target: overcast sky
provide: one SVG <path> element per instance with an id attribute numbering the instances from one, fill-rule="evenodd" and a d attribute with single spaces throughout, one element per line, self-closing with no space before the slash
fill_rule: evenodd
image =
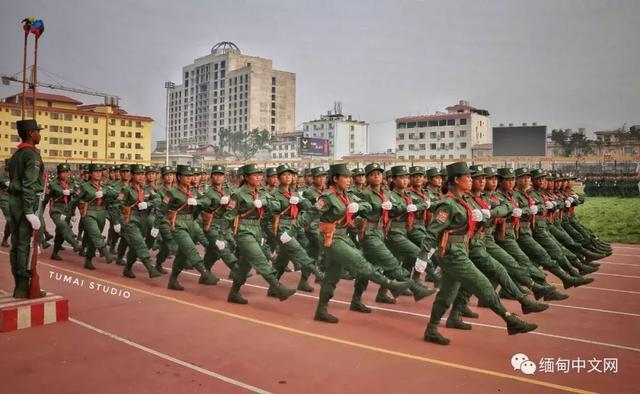
<path id="1" fill-rule="evenodd" d="M 44 20 L 46 31 L 40 42 L 40 66 L 67 79 L 56 80 L 72 87 L 76 83 L 122 97 L 121 105 L 130 113 L 154 117 L 154 140 L 164 139 L 165 97 L 164 80 L 180 82 L 181 67 L 204 55 L 219 41 L 234 41 L 244 53 L 272 59 L 275 68 L 297 73 L 296 124 L 315 118 L 332 107 L 334 101 L 342 101 L 344 111 L 371 123 L 373 151 L 394 146 L 394 119 L 401 116 L 432 113 L 462 99 L 490 112 L 493 124 L 504 123 L 538 122 L 553 128 L 586 128 L 589 132 L 640 123 L 640 1 L 570 0 L 522 1 L 318 1 L 292 0 L 168 1 L 150 0 L 68 1 L 4 0 L 0 5 L 0 73 L 14 74 L 22 68 L 22 33 L 20 20 L 29 15 Z M 2 97 L 19 91 L 18 85 L 0 86 Z M 74 96 L 87 103 L 101 101 L 98 97 Z M 53 78 L 41 74 L 41 80 L 53 82 Z"/>

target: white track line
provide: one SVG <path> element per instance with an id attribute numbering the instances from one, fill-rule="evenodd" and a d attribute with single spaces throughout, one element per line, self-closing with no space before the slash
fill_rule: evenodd
<path id="1" fill-rule="evenodd" d="M 620 265 L 625 266 L 629 266 L 640 267 L 640 264 L 630 263 L 622 263 L 606 261 L 598 261 L 598 263 L 603 264 Z"/>
<path id="2" fill-rule="evenodd" d="M 628 275 L 616 274 L 604 273 L 596 272 L 592 274 L 595 275 L 599 275 L 610 276 L 627 278 L 631 278 L 640 279 L 640 276 L 632 275 Z"/>
<path id="3" fill-rule="evenodd" d="M 217 373 L 203 368 L 188 362 L 178 359 L 169 355 L 155 350 L 99 328 L 74 318 L 69 318 L 70 321 L 78 325 L 125 344 L 155 356 L 182 366 L 203 374 L 255 393 L 270 394 L 270 392 L 248 384 L 239 381 Z"/>

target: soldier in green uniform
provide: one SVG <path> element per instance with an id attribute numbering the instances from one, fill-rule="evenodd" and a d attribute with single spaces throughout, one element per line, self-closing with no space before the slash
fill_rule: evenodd
<path id="1" fill-rule="evenodd" d="M 57 166 L 57 179 L 53 181 L 49 184 L 48 193 L 46 198 L 49 202 L 49 214 L 56 227 L 53 251 L 51 257 L 52 260 L 63 260 L 57 253 L 61 250 L 62 245 L 65 241 L 72 245 L 75 252 L 81 251 L 81 245 L 76 239 L 71 228 L 71 221 L 75 221 L 75 212 L 77 203 L 76 197 L 69 183 L 70 167 L 67 163 L 62 163 Z"/>
<path id="2" fill-rule="evenodd" d="M 110 253 L 115 255 L 116 253 L 115 248 L 120 235 L 116 233 L 113 229 L 114 224 L 111 217 L 109 217 L 109 226 L 107 234 L 107 244 L 109 248 Z M 106 183 L 106 187 L 109 189 L 114 187 L 118 183 L 119 179 L 118 165 L 108 165 L 108 175 L 109 179 Z M 107 201 L 107 204 L 111 204 L 113 201 Z"/>
<path id="3" fill-rule="evenodd" d="M 82 226 L 84 230 L 87 243 L 87 249 L 85 252 L 85 261 L 84 268 L 91 270 L 95 269 L 92 262 L 96 250 L 104 257 L 107 263 L 111 263 L 114 258 L 106 248 L 105 240 L 102 235 L 107 215 L 105 200 L 114 196 L 107 193 L 104 186 L 101 182 L 102 174 L 102 167 L 98 164 L 89 164 L 90 180 L 82 185 L 80 191 L 78 198 L 78 206 L 80 211 Z"/>
<path id="4" fill-rule="evenodd" d="M 147 215 L 147 222 L 146 227 L 147 233 L 142 235 L 144 238 L 149 249 L 157 250 L 159 246 L 157 246 L 158 237 L 153 237 L 150 235 L 150 231 L 154 226 L 156 222 L 156 218 L 157 214 L 156 210 L 159 208 L 159 204 L 151 207 Z M 157 194 L 158 180 L 158 174 L 159 172 L 156 166 L 151 165 L 145 167 L 145 182 L 146 186 L 153 195 Z"/>
<path id="5" fill-rule="evenodd" d="M 11 216 L 9 209 L 9 190 L 10 180 L 8 172 L 9 167 L 8 165 L 9 159 L 5 159 L 4 165 L 3 174 L 0 174 L 0 209 L 3 214 L 5 222 L 3 236 L 0 246 L 4 247 L 8 247 L 10 246 L 8 242 L 11 232 L 11 225 L 12 221 Z"/>
<path id="6" fill-rule="evenodd" d="M 364 169 L 359 167 L 352 170 L 352 185 L 350 189 L 351 192 L 363 192 L 366 187 L 366 175 Z"/>
<path id="7" fill-rule="evenodd" d="M 528 323 L 507 311 L 500 301 L 491 283 L 475 266 L 469 259 L 468 240 L 478 222 L 483 220 L 482 211 L 470 208 L 469 197 L 464 195 L 471 191 L 472 183 L 469 167 L 463 162 L 457 162 L 447 166 L 449 192 L 437 207 L 432 220 L 427 229 L 427 236 L 423 244 L 420 260 L 430 259 L 438 247 L 439 264 L 442 268 L 442 279 L 441 286 L 433 305 L 429 322 L 424 335 L 424 340 L 444 345 L 449 344 L 449 340 L 438 332 L 439 322 L 453 301 L 461 285 L 477 297 L 506 322 L 509 335 L 528 332 L 536 329 L 537 325 Z"/>
<path id="8" fill-rule="evenodd" d="M 180 291 L 185 289 L 178 281 L 178 277 L 184 268 L 195 268 L 201 275 L 200 284 L 209 285 L 216 285 L 218 280 L 204 267 L 203 260 L 199 253 L 195 243 L 198 236 L 198 225 L 194 219 L 199 212 L 199 206 L 202 202 L 195 197 L 196 193 L 192 186 L 192 178 L 194 171 L 192 167 L 185 165 L 177 165 L 177 186 L 166 191 L 163 197 L 162 204 L 157 220 L 157 227 L 161 225 L 165 214 L 171 230 L 171 239 L 178 245 L 169 280 L 168 289 Z"/>
<path id="9" fill-rule="evenodd" d="M 275 269 L 268 264 L 268 259 L 262 247 L 265 241 L 262 222 L 266 211 L 278 211 L 280 203 L 265 192 L 259 189 L 263 177 L 262 172 L 253 164 L 247 164 L 240 168 L 242 179 L 240 188 L 233 193 L 227 207 L 226 218 L 232 222 L 238 252 L 239 260 L 232 272 L 233 282 L 228 298 L 228 302 L 242 304 L 249 302 L 240 295 L 240 288 L 246 281 L 247 275 L 252 267 L 267 281 L 279 299 L 284 301 L 295 293 L 295 289 L 288 288 L 278 281 Z"/>
<path id="10" fill-rule="evenodd" d="M 314 205 L 318 199 L 325 191 L 327 177 L 327 173 L 323 167 L 315 167 L 309 171 L 311 171 L 312 184 L 302 192 L 302 197 L 309 202 L 310 205 Z M 304 231 L 308 240 L 309 249 L 309 256 L 315 260 L 315 264 L 322 269 L 324 269 L 321 263 L 322 241 L 318 226 L 319 220 L 315 220 L 309 224 L 305 231 Z"/>
<path id="11" fill-rule="evenodd" d="M 162 275 L 151 264 L 149 251 L 144 238 L 148 232 L 153 239 L 159 235 L 159 229 L 154 226 L 148 230 L 149 223 L 148 217 L 153 209 L 160 204 L 160 196 L 145 184 L 145 166 L 135 164 L 131 166 L 132 182 L 127 186 L 120 190 L 117 198 L 120 211 L 115 224 L 120 226 L 122 235 L 129 245 L 123 276 L 130 278 L 135 278 L 132 267 L 136 260 L 140 260 L 148 271 L 150 279 Z"/>
<path id="12" fill-rule="evenodd" d="M 117 196 L 123 188 L 128 187 L 131 181 L 131 173 L 129 164 L 121 164 L 119 167 L 120 181 L 113 184 L 111 187 L 107 186 L 110 191 L 110 195 L 114 195 Z M 125 265 L 124 257 L 128 247 L 128 243 L 124 237 L 119 237 L 117 247 L 117 256 L 116 263 L 119 265 Z M 118 215 L 118 210 L 110 210 L 113 214 Z M 114 222 L 118 221 L 117 217 L 112 217 Z"/>
<path id="13" fill-rule="evenodd" d="M 433 167 L 427 170 L 426 174 L 428 182 L 425 189 L 433 203 L 442 199 L 442 185 L 443 181 L 442 176 L 440 172 L 437 168 Z"/>
<path id="14" fill-rule="evenodd" d="M 42 128 L 32 119 L 17 121 L 16 125 L 21 141 L 9 162 L 9 174 L 10 178 L 9 191 L 9 207 L 12 223 L 10 258 L 11 270 L 15 283 L 13 298 L 28 298 L 29 294 L 31 274 L 28 265 L 30 242 L 33 236 L 33 231 L 41 229 L 41 219 L 38 215 L 39 195 L 44 192 L 44 165 L 39 152 L 36 147 L 41 138 L 40 132 Z M 37 247 L 37 242 L 31 242 L 32 247 Z"/>
<path id="15" fill-rule="evenodd" d="M 269 223 L 269 227 L 278 243 L 279 252 L 276 260 L 273 265 L 276 270 L 276 278 L 281 279 L 289 260 L 301 267 L 301 274 L 297 289 L 301 291 L 312 292 L 314 288 L 307 282 L 311 272 L 321 281 L 323 276 L 319 271 L 314 260 L 308 254 L 298 239 L 306 238 L 304 231 L 299 231 L 293 225 L 297 219 L 299 212 L 304 209 L 309 209 L 310 205 L 309 201 L 301 198 L 294 192 L 290 191 L 294 170 L 289 165 L 281 165 L 276 168 L 279 186 L 271 191 L 271 195 L 279 203 L 279 207 L 271 212 Z M 277 292 L 272 286 L 267 294 L 276 296 Z"/>
<path id="16" fill-rule="evenodd" d="M 302 214 L 294 225 L 301 229 L 306 227 L 315 220 L 320 220 L 319 229 L 323 236 L 323 241 L 326 271 L 321 287 L 318 305 L 315 315 L 315 320 L 331 323 L 337 323 L 339 319 L 327 312 L 328 304 L 333 295 L 337 283 L 340 279 L 343 266 L 358 276 L 374 282 L 389 289 L 396 298 L 413 284 L 407 281 L 390 280 L 375 269 L 355 246 L 348 234 L 348 229 L 354 225 L 354 218 L 361 208 L 364 215 L 372 207 L 354 194 L 347 194 L 352 173 L 345 164 L 335 164 L 330 166 L 329 179 L 329 189 L 319 197 L 312 208 Z"/>
<path id="17" fill-rule="evenodd" d="M 278 175 L 275 167 L 270 167 L 265 170 L 266 180 L 266 187 L 265 187 L 268 192 L 277 188 L 278 186 Z"/>
<path id="18" fill-rule="evenodd" d="M 156 256 L 156 269 L 161 273 L 165 274 L 167 271 L 162 265 L 169 256 L 174 256 L 177 250 L 177 245 L 173 239 L 171 230 L 167 216 L 158 209 L 156 216 L 156 220 L 157 226 L 160 231 L 161 240 L 159 250 Z M 163 199 L 169 190 L 173 189 L 175 180 L 176 171 L 174 167 L 168 166 L 161 167 L 161 184 L 158 186 L 157 191 L 161 199 Z"/>

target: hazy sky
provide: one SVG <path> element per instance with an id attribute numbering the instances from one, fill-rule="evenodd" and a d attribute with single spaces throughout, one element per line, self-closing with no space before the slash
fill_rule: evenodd
<path id="1" fill-rule="evenodd" d="M 586 128 L 589 132 L 640 123 L 640 1 L 568 0 L 527 1 L 301 1 L 232 0 L 228 1 L 113 1 L 3 1 L 0 5 L 0 73 L 14 74 L 21 69 L 22 35 L 20 20 L 29 15 L 44 20 L 46 30 L 41 42 L 40 66 L 69 80 L 57 80 L 75 87 L 70 81 L 120 96 L 123 107 L 130 113 L 154 117 L 154 140 L 164 139 L 165 97 L 164 80 L 180 81 L 181 67 L 204 55 L 219 41 L 234 41 L 244 53 L 273 59 L 274 68 L 297 73 L 296 124 L 315 118 L 332 107 L 333 101 L 342 101 L 344 111 L 372 123 L 372 149 L 381 150 L 394 146 L 394 119 L 401 116 L 431 113 L 463 99 L 490 112 L 493 124 L 504 123 L 538 122 L 553 128 Z M 18 85 L 0 86 L 2 97 L 18 92 Z M 86 102 L 100 102 L 99 97 L 75 96 Z M 54 81 L 43 74 L 41 80 Z"/>

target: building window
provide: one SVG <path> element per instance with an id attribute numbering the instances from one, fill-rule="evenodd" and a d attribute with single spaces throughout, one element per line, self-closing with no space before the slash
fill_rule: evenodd
<path id="1" fill-rule="evenodd" d="M 438 123 L 439 126 L 446 126 L 446 120 L 439 120 Z"/>
<path id="2" fill-rule="evenodd" d="M 448 144 L 448 149 L 453 150 L 454 148 L 454 143 L 452 142 Z"/>
<path id="3" fill-rule="evenodd" d="M 400 122 L 397 124 L 397 128 L 399 129 L 403 129 L 406 128 L 406 122 Z"/>
<path id="4" fill-rule="evenodd" d="M 447 121 L 447 125 L 455 125 L 455 119 L 448 119 Z"/>
<path id="5" fill-rule="evenodd" d="M 461 142 L 460 145 L 460 149 L 466 149 L 467 147 L 467 143 L 465 142 Z"/>
<path id="6" fill-rule="evenodd" d="M 403 151 L 404 149 L 404 145 L 399 145 L 398 148 L 399 151 Z"/>
<path id="7" fill-rule="evenodd" d="M 414 128 L 416 126 L 416 122 L 408 122 L 407 124 L 407 128 Z"/>
<path id="8" fill-rule="evenodd" d="M 430 120 L 429 122 L 428 120 L 428 127 L 434 127 L 438 126 L 438 121 L 434 120 Z"/>
<path id="9" fill-rule="evenodd" d="M 432 139 L 436 139 L 437 137 L 437 132 L 430 132 L 430 138 Z"/>
<path id="10" fill-rule="evenodd" d="M 426 148 L 426 144 L 419 144 L 419 150 L 425 150 Z"/>
<path id="11" fill-rule="evenodd" d="M 467 119 L 465 118 L 461 119 L 459 121 L 460 126 L 461 125 L 466 125 L 467 123 Z"/>
<path id="12" fill-rule="evenodd" d="M 467 133 L 466 134 L 466 130 L 460 130 L 459 133 L 459 137 L 466 137 Z"/>
<path id="13" fill-rule="evenodd" d="M 415 146 L 414 144 L 410 144 L 408 148 L 410 150 L 408 151 L 413 151 L 415 150 Z"/>
<path id="14" fill-rule="evenodd" d="M 425 121 L 421 122 L 418 122 L 417 125 L 418 128 L 426 127 L 428 126 L 428 122 L 424 122 Z"/>
<path id="15" fill-rule="evenodd" d="M 437 144 L 433 143 L 431 144 L 430 145 L 430 149 L 432 150 L 436 150 L 437 148 Z"/>

